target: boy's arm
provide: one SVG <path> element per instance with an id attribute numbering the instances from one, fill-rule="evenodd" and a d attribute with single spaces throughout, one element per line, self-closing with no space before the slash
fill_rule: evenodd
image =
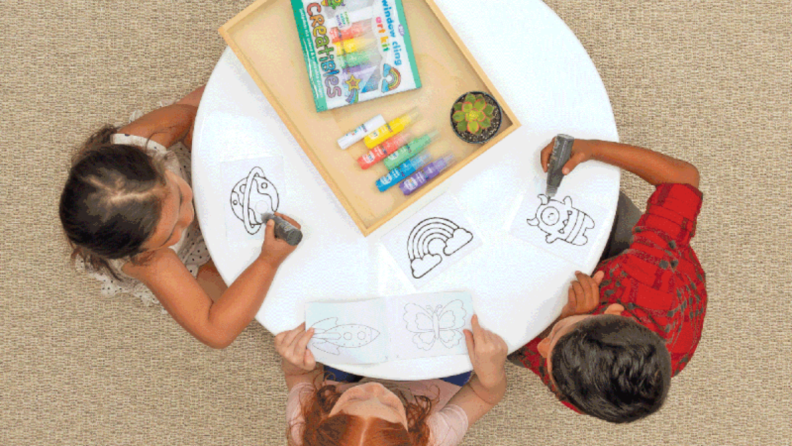
<path id="1" fill-rule="evenodd" d="M 191 147 L 193 126 L 199 103 L 203 93 L 204 87 L 200 87 L 189 94 L 174 104 L 151 111 L 133 122 L 119 129 L 119 133 L 129 134 L 148 138 L 164 146 L 169 147 L 182 139 L 189 150 Z"/>
<path id="2" fill-rule="evenodd" d="M 571 172 L 577 165 L 590 159 L 598 160 L 631 172 L 653 185 L 664 183 L 673 183 L 688 184 L 698 189 L 699 184 L 699 171 L 691 164 L 647 149 L 620 143 L 592 140 L 576 140 L 573 145 L 572 154 L 562 171 L 565 175 Z M 543 168 L 547 172 L 548 163 L 553 146 L 553 141 L 541 151 L 541 160 Z"/>

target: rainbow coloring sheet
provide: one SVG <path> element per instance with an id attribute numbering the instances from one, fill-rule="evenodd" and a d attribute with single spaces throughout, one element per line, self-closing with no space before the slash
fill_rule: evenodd
<path id="1" fill-rule="evenodd" d="M 223 162 L 223 196 L 226 201 L 224 207 L 227 239 L 230 244 L 261 243 L 264 237 L 264 223 L 261 215 L 281 210 L 281 200 L 284 184 L 283 162 L 281 157 L 264 157 L 234 161 Z"/>
<path id="2" fill-rule="evenodd" d="M 316 330 L 308 346 L 318 362 L 333 364 L 369 364 L 389 361 L 453 355 L 467 355 L 467 349 L 462 330 L 470 328 L 470 320 L 473 314 L 472 296 L 466 292 L 438 293 L 392 297 L 350 302 L 313 302 L 306 304 L 306 327 Z"/>
<path id="3" fill-rule="evenodd" d="M 408 28 L 401 0 L 291 0 L 292 6 L 317 112 L 328 110 L 422 87 L 418 72 Z"/>
<path id="4" fill-rule="evenodd" d="M 419 288 L 482 245 L 480 237 L 453 197 L 445 195 L 428 205 L 382 238 L 382 242 L 413 285 Z"/>
<path id="5" fill-rule="evenodd" d="M 611 228 L 605 228 L 603 222 L 607 220 L 607 210 L 584 199 L 570 190 L 562 189 L 552 198 L 545 194 L 546 182 L 537 177 L 528 192 L 523 196 L 510 230 L 511 234 L 531 244 L 577 265 L 588 264 L 591 257 L 602 255 L 594 250 L 592 240 L 596 240 L 602 232 Z"/>

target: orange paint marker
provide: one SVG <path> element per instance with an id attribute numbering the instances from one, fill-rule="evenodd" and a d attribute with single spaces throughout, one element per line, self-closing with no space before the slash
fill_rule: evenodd
<path id="1" fill-rule="evenodd" d="M 378 146 L 370 150 L 370 151 L 358 158 L 358 162 L 361 168 L 365 170 L 377 163 L 407 144 L 413 139 L 410 132 L 401 132 L 388 139 Z"/>

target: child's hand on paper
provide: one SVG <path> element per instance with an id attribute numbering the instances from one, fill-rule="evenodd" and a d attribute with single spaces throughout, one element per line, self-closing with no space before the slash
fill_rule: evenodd
<path id="1" fill-rule="evenodd" d="M 593 145 L 587 140 L 575 139 L 569 159 L 562 169 L 562 173 L 565 175 L 569 174 L 578 164 L 589 160 L 594 157 L 593 150 Z M 550 157 L 554 146 L 555 138 L 541 151 L 541 163 L 544 173 L 548 171 Z"/>
<path id="2" fill-rule="evenodd" d="M 501 337 L 494 333 L 481 327 L 476 314 L 471 318 L 472 330 L 464 330 L 465 338 L 467 345 L 468 353 L 476 375 L 483 386 L 489 389 L 493 389 L 502 384 L 505 380 L 505 362 L 508 351 L 508 348 L 505 342 Z"/>
<path id="3" fill-rule="evenodd" d="M 274 231 L 274 220 L 269 220 L 266 225 L 266 229 L 264 241 L 262 246 L 262 250 L 259 256 L 260 259 L 275 268 L 279 267 L 289 254 L 295 250 L 297 246 L 291 246 L 284 240 L 276 238 Z M 274 214 L 289 222 L 300 230 L 301 226 L 296 221 L 285 215 L 278 213 Z"/>
<path id="4" fill-rule="evenodd" d="M 599 286 L 604 276 L 604 271 L 599 271 L 591 277 L 579 271 L 575 271 L 577 280 L 573 281 L 568 292 L 568 302 L 563 308 L 561 314 L 560 319 L 575 315 L 588 314 L 592 312 L 597 307 L 600 302 Z"/>
<path id="5" fill-rule="evenodd" d="M 283 357 L 282 367 L 286 375 L 297 375 L 309 372 L 316 368 L 316 362 L 312 352 L 306 348 L 314 332 L 313 328 L 305 330 L 305 322 L 295 329 L 279 333 L 275 338 L 276 351 Z"/>

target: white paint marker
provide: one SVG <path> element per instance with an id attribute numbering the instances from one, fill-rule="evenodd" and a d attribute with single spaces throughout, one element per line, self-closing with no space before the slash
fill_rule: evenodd
<path id="1" fill-rule="evenodd" d="M 367 135 L 386 124 L 386 122 L 381 114 L 376 116 L 354 130 L 338 139 L 338 144 L 341 149 L 345 150 L 352 145 L 361 140 Z"/>

